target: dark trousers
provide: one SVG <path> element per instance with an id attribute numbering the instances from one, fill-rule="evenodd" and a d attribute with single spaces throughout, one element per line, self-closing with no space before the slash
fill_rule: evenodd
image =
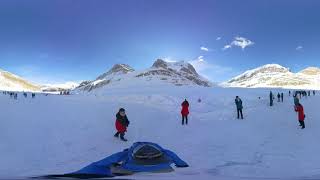
<path id="1" fill-rule="evenodd" d="M 299 121 L 301 127 L 304 128 L 305 128 L 305 124 L 304 121 Z"/>
<path id="2" fill-rule="evenodd" d="M 188 116 L 182 116 L 182 125 L 184 125 L 184 120 L 186 120 L 186 126 L 188 123 Z"/>
<path id="3" fill-rule="evenodd" d="M 242 109 L 237 109 L 237 117 L 239 120 L 239 113 L 241 115 L 241 119 L 243 119 L 243 116 Z"/>
<path id="4" fill-rule="evenodd" d="M 114 137 L 115 135 L 115 137 L 119 137 L 120 134 L 120 138 L 123 139 L 125 134 L 126 133 L 122 133 L 119 132 L 115 133 Z"/>

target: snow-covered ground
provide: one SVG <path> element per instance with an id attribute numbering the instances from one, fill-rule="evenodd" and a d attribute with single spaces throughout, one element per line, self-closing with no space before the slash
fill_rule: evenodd
<path id="1" fill-rule="evenodd" d="M 296 112 L 293 111 L 293 100 L 285 90 L 279 90 L 285 93 L 284 103 L 275 102 L 273 107 L 268 106 L 269 89 L 211 88 L 181 87 L 165 86 L 157 87 L 133 88 L 112 88 L 88 94 L 77 94 L 68 96 L 50 95 L 37 95 L 35 99 L 25 98 L 19 95 L 18 100 L 14 100 L 7 96 L 0 94 L 0 152 L 1 156 L 0 167 L 0 177 L 20 177 L 67 173 L 77 170 L 91 163 L 130 146 L 134 141 L 151 141 L 174 151 L 189 164 L 189 168 L 176 169 L 173 173 L 159 174 L 137 174 L 127 178 L 148 179 L 242 179 L 275 178 L 290 179 L 313 178 L 320 178 L 320 144 L 318 140 L 320 136 L 320 115 L 317 108 L 320 103 L 320 95 L 313 96 L 301 99 L 306 115 L 306 130 L 299 129 Z M 113 137 L 115 116 L 120 107 L 124 107 L 131 122 L 126 136 L 130 142 L 122 142 Z M 189 126 L 181 126 L 180 109 L 180 104 L 186 97 L 190 104 Z M 245 120 L 236 120 L 236 111 L 234 101 L 236 95 L 243 99 Z M 202 101 L 198 102 L 199 97 Z"/>

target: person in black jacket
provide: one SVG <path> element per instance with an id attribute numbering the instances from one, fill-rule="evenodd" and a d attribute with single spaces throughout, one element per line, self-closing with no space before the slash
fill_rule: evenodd
<path id="1" fill-rule="evenodd" d="M 280 93 L 277 94 L 278 102 L 280 102 L 280 96 L 281 98 Z"/>
<path id="2" fill-rule="evenodd" d="M 273 95 L 271 90 L 269 96 L 270 102 L 270 106 L 273 106 Z"/>
<path id="3" fill-rule="evenodd" d="M 127 127 L 128 127 L 130 122 L 129 121 L 126 115 L 125 110 L 124 108 L 120 108 L 118 113 L 116 115 L 116 119 L 115 126 L 117 131 L 115 135 L 113 136 L 115 137 L 119 137 L 120 134 L 120 138 L 122 141 L 126 141 L 128 140 L 124 138 L 125 132 L 127 131 Z"/>
<path id="4" fill-rule="evenodd" d="M 237 110 L 237 119 L 239 119 L 239 113 L 241 115 L 241 119 L 243 119 L 243 115 L 242 110 L 243 109 L 242 100 L 238 97 L 240 96 L 236 96 L 235 101 L 236 106 Z"/>

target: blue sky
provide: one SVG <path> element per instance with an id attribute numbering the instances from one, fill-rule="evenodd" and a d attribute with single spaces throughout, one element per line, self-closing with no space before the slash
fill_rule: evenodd
<path id="1" fill-rule="evenodd" d="M 109 69 L 114 63 L 126 63 L 138 70 L 150 67 L 157 58 L 165 58 L 169 60 L 184 60 L 193 63 L 201 74 L 213 81 L 224 81 L 246 70 L 269 63 L 276 63 L 288 67 L 294 71 L 298 71 L 309 66 L 320 66 L 320 1 L 314 0 L 207 0 L 55 0 L 0 0 L 0 68 L 12 72 L 39 83 L 58 83 L 70 81 L 90 80 Z"/>

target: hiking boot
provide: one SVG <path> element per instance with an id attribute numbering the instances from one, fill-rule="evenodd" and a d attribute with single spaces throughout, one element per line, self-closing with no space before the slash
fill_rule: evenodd
<path id="1" fill-rule="evenodd" d="M 121 132 L 120 137 L 121 140 L 126 142 L 128 140 L 124 138 L 124 133 L 122 133 Z"/>

